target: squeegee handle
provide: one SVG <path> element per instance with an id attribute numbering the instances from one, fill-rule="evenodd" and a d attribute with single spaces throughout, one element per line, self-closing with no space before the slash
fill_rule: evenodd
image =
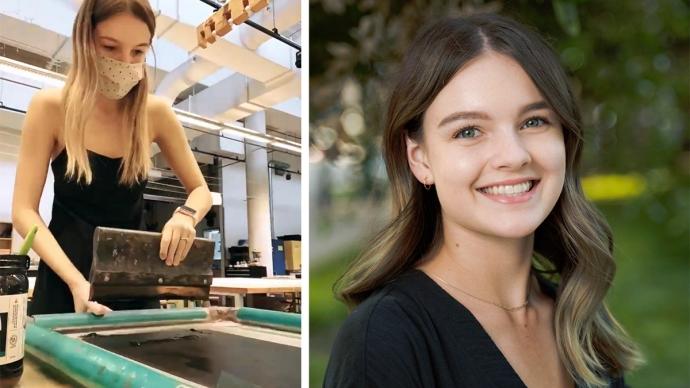
<path id="1" fill-rule="evenodd" d="M 34 238 L 36 234 L 38 229 L 38 225 L 34 225 L 31 229 L 27 236 L 18 253 L 20 255 L 24 255 L 28 254 L 28 253 L 31 248 L 33 244 Z"/>

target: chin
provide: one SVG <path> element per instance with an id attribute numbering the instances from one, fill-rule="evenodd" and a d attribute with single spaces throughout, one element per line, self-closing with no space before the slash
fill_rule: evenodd
<path id="1" fill-rule="evenodd" d="M 499 238 L 510 239 L 521 239 L 529 236 L 534 233 L 537 228 L 536 225 L 534 228 L 524 227 L 524 226 L 518 229 L 505 229 L 507 228 L 485 230 L 485 233 Z"/>
<path id="2" fill-rule="evenodd" d="M 483 223 L 477 230 L 484 234 L 501 238 L 512 239 L 518 239 L 527 237 L 534 233 L 541 224 L 545 217 L 541 218 L 526 219 L 525 217 L 494 217 L 489 224 Z"/>

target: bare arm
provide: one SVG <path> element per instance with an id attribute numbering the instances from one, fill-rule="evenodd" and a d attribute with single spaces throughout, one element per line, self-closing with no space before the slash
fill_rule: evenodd
<path id="1" fill-rule="evenodd" d="M 33 225 L 38 225 L 38 231 L 34 241 L 33 248 L 40 257 L 69 287 L 73 294 L 79 289 L 83 295 L 86 286 L 86 300 L 83 305 L 88 303 L 88 282 L 69 259 L 43 221 L 38 211 L 41 196 L 45 182 L 51 155 L 56 139 L 54 127 L 56 118 L 61 116 L 59 105 L 59 91 L 38 91 L 31 100 L 22 128 L 21 141 L 13 196 L 12 215 L 13 224 L 22 237 L 26 235 Z M 105 307 L 95 304 L 91 306 L 81 306 L 84 310 L 89 310 L 98 313 L 104 312 Z M 75 309 L 79 312 L 78 306 L 75 300 Z"/>
<path id="2" fill-rule="evenodd" d="M 33 248 L 41 258 L 45 262 L 70 286 L 76 284 L 85 279 L 71 262 L 59 245 L 41 218 L 38 212 L 39 203 L 45 182 L 52 150 L 55 144 L 54 115 L 58 107 L 54 106 L 53 96 L 44 91 L 39 91 L 33 97 L 27 112 L 22 128 L 21 141 L 13 197 L 12 217 L 14 225 L 21 235 L 25 236 L 34 224 L 39 228 L 34 243 Z"/>
<path id="3" fill-rule="evenodd" d="M 175 115 L 171 107 L 165 102 L 154 98 L 152 105 L 155 130 L 155 141 L 159 146 L 164 156 L 182 183 L 188 195 L 185 205 L 196 210 L 196 214 L 194 218 L 179 213 L 175 213 L 163 229 L 162 243 L 160 250 L 161 259 L 165 259 L 168 265 L 178 265 L 186 256 L 192 243 L 185 243 L 183 247 L 178 247 L 181 240 L 193 239 L 195 234 L 194 226 L 205 216 L 212 206 L 212 201 L 210 192 L 187 141 L 184 130 Z"/>

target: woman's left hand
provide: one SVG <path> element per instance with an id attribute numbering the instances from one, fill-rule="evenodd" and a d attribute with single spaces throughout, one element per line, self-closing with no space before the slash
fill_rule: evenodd
<path id="1" fill-rule="evenodd" d="M 185 259 L 193 243 L 196 233 L 194 226 L 194 222 L 193 218 L 187 215 L 179 213 L 174 213 L 170 220 L 163 226 L 160 250 L 160 256 L 161 260 L 165 260 L 166 265 L 171 266 L 177 266 Z"/>

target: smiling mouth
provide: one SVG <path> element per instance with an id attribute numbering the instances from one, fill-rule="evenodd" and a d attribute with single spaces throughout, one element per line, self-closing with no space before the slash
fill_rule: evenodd
<path id="1" fill-rule="evenodd" d="M 516 184 L 512 185 L 504 185 L 490 186 L 477 189 L 480 192 L 488 195 L 497 196 L 517 197 L 533 191 L 535 187 L 539 184 L 540 180 L 538 179 L 536 180 L 531 180 Z"/>

